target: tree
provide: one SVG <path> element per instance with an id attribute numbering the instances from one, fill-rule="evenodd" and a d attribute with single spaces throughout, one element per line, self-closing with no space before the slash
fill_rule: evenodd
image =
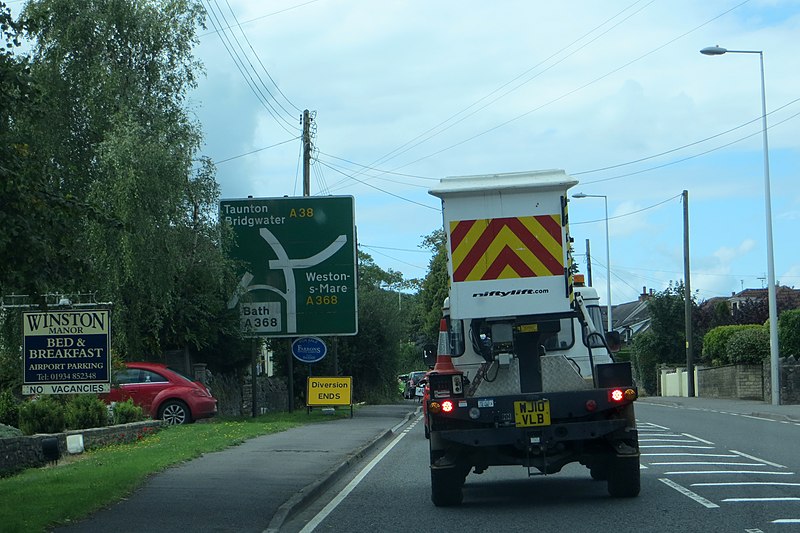
<path id="1" fill-rule="evenodd" d="M 420 346 L 424 344 L 437 342 L 439 329 L 439 322 L 442 317 L 442 306 L 449 293 L 449 277 L 447 264 L 448 260 L 446 245 L 447 239 L 446 234 L 443 228 L 439 228 L 424 237 L 422 246 L 432 252 L 433 256 L 429 263 L 428 272 L 420 286 L 420 299 L 418 311 L 413 321 L 420 337 L 417 341 Z"/>
<path id="2" fill-rule="evenodd" d="M 680 364 L 686 361 L 684 284 L 680 282 L 653 294 L 648 301 L 648 311 L 651 318 L 650 327 L 647 332 L 636 337 L 632 346 L 632 359 L 641 379 L 645 379 L 645 389 L 653 394 L 658 364 Z M 692 298 L 693 336 L 693 346 L 699 351 L 701 334 L 698 322 L 699 318 L 696 304 Z"/>
<path id="3" fill-rule="evenodd" d="M 203 27 L 203 8 L 190 0 L 105 1 L 41 0 L 29 3 L 22 14 L 29 35 L 35 42 L 31 56 L 31 78 L 38 90 L 43 112 L 22 121 L 19 128 L 36 141 L 28 162 L 56 194 L 72 201 L 82 216 L 75 216 L 56 230 L 70 252 L 69 271 L 72 287 L 50 285 L 51 290 L 79 289 L 96 291 L 101 299 L 114 302 L 115 346 L 122 354 L 155 359 L 163 349 L 188 346 L 198 350 L 215 342 L 226 329 L 217 327 L 226 311 L 223 304 L 235 284 L 212 216 L 219 195 L 211 165 L 204 161 L 195 169 L 202 136 L 185 109 L 186 94 L 195 86 L 199 65 L 191 54 L 198 27 Z"/>
<path id="4" fill-rule="evenodd" d="M 785 357 L 792 356 L 796 358 L 800 358 L 800 309 L 787 310 L 780 314 L 778 322 L 779 336 L 779 344 L 781 355 Z"/>

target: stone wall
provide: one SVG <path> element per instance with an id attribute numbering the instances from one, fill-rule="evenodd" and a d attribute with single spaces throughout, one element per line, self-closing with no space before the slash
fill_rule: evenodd
<path id="1" fill-rule="evenodd" d="M 242 372 L 237 374 L 215 375 L 208 385 L 218 402 L 219 415 L 227 416 L 252 416 L 252 381 L 249 373 Z M 285 378 L 261 376 L 256 379 L 257 408 L 256 412 L 260 414 L 277 411 L 286 411 L 288 407 L 288 394 Z"/>
<path id="2" fill-rule="evenodd" d="M 792 404 L 800 404 L 800 361 L 793 356 L 780 359 L 781 377 L 781 404 L 787 405 Z M 770 360 L 766 360 L 763 365 L 763 383 L 765 394 L 764 398 L 768 402 L 771 398 L 771 364 Z"/>
<path id="3" fill-rule="evenodd" d="M 62 457 L 67 454 L 67 436 L 79 434 L 83 436 L 84 449 L 89 450 L 107 445 L 133 442 L 161 429 L 163 423 L 159 420 L 148 420 L 146 421 L 105 427 L 80 430 L 73 430 L 62 433 L 0 438 L 0 477 L 10 475 L 27 468 L 44 466 L 47 462 L 44 455 L 42 442 L 46 439 L 56 438 L 59 451 Z"/>
<path id="4" fill-rule="evenodd" d="M 764 400 L 764 389 L 762 371 L 762 367 L 758 365 L 726 365 L 726 366 L 698 369 L 697 392 L 698 396 L 703 397 L 728 398 L 737 399 Z"/>

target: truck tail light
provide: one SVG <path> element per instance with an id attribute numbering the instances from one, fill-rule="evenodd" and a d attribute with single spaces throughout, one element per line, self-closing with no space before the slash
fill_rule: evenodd
<path id="1" fill-rule="evenodd" d="M 450 400 L 446 400 L 441 403 L 441 408 L 443 413 L 448 413 L 452 412 L 454 408 L 454 403 Z"/>
<path id="2" fill-rule="evenodd" d="M 609 401 L 613 403 L 620 403 L 624 401 L 634 401 L 637 397 L 637 393 L 635 389 L 629 388 L 624 390 L 620 388 L 616 388 L 609 391 Z"/>

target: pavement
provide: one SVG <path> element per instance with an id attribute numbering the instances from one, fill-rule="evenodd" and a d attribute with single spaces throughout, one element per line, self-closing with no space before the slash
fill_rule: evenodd
<path id="1" fill-rule="evenodd" d="M 153 476 L 140 488 L 123 500 L 81 521 L 55 530 L 60 533 L 157 531 L 163 533 L 206 532 L 278 532 L 284 523 L 358 464 L 360 460 L 383 446 L 411 420 L 420 409 L 419 402 L 408 401 L 400 404 L 356 407 L 353 418 L 339 419 L 297 427 L 283 432 L 251 439 L 238 446 L 208 454 Z"/>
<path id="2" fill-rule="evenodd" d="M 220 452 L 211 453 L 153 476 L 140 488 L 124 500 L 96 513 L 87 519 L 56 530 L 60 533 L 156 531 L 166 533 L 191 531 L 236 532 L 277 532 L 293 516 L 359 464 L 360 460 L 381 448 L 419 412 L 419 402 L 408 401 L 400 404 L 358 407 L 352 419 L 338 419 L 294 428 L 281 433 L 262 436 Z M 637 402 L 745 415 L 800 423 L 800 405 L 772 405 L 764 402 L 726 399 L 669 397 L 642 397 Z"/>

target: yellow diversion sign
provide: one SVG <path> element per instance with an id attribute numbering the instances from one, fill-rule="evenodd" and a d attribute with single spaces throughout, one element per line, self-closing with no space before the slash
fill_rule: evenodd
<path id="1" fill-rule="evenodd" d="M 340 377 L 313 377 L 309 376 L 307 379 L 307 386 L 306 403 L 308 407 L 321 406 L 336 406 L 340 405 L 347 406 L 352 405 L 352 376 Z"/>

